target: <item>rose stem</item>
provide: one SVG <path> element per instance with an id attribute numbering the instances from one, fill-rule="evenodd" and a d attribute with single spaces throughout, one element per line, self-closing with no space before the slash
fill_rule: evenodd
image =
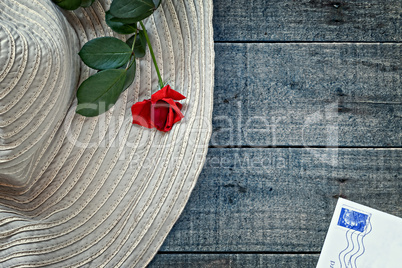
<path id="1" fill-rule="evenodd" d="M 131 46 L 132 53 L 130 57 L 130 59 L 127 65 L 126 70 L 130 69 L 135 60 L 134 48 L 137 36 L 137 31 L 134 36 L 132 47 Z M 134 59 L 132 62 L 131 59 L 133 58 L 134 55 Z M 131 61 L 131 64 L 130 62 Z"/>
<path id="2" fill-rule="evenodd" d="M 144 32 L 144 35 L 146 39 L 150 52 L 158 77 L 160 89 L 164 87 L 164 84 L 162 80 L 158 66 L 156 60 L 152 47 L 151 43 L 148 36 L 147 32 L 143 23 L 140 20 L 140 24 Z"/>

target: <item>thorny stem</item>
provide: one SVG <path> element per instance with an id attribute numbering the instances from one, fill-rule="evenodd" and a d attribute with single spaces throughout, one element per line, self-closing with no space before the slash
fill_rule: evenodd
<path id="1" fill-rule="evenodd" d="M 152 46 L 149 39 L 147 32 L 143 23 L 140 20 L 140 25 L 141 25 L 143 32 L 144 30 L 144 35 L 146 39 L 150 52 L 158 77 L 159 83 L 160 88 L 162 89 L 164 86 L 164 84 L 161 77 L 158 65 L 157 64 L 155 56 L 153 51 Z"/>

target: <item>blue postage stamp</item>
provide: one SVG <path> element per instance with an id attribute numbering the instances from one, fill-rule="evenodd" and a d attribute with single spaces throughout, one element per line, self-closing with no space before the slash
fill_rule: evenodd
<path id="1" fill-rule="evenodd" d="M 368 221 L 369 216 L 366 214 L 347 208 L 343 207 L 340 214 L 338 221 L 338 225 L 346 228 L 360 232 L 364 232 L 366 226 Z"/>

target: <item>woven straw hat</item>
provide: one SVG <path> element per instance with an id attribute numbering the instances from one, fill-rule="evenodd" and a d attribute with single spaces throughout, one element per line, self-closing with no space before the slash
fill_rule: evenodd
<path id="1" fill-rule="evenodd" d="M 62 11 L 49 0 L 1 0 L 0 5 L 0 244 L 0 267 L 145 267 L 154 256 L 183 209 L 204 163 L 211 131 L 212 98 L 214 61 L 212 26 L 212 1 L 165 0 L 153 15 L 144 21 L 152 43 L 162 75 L 175 90 L 186 96 L 182 102 L 184 118 L 168 133 L 133 125 L 130 108 L 133 103 L 150 97 L 158 88 L 158 80 L 149 53 L 137 62 L 137 73 L 133 84 L 122 94 L 114 107 L 98 117 L 86 118 L 75 113 L 77 102 L 75 95 L 78 85 L 95 72 L 84 65 L 77 54 L 85 42 L 97 37 L 114 35 L 104 21 L 105 11 L 109 9 L 110 1 L 97 0 L 91 7 L 74 11 Z M 124 40 L 124 36 L 115 35 Z"/>

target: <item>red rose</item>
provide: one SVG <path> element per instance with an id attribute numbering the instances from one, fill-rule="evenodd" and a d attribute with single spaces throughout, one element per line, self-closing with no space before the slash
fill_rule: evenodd
<path id="1" fill-rule="evenodd" d="M 133 118 L 133 124 L 137 124 L 149 128 L 155 127 L 159 130 L 165 132 L 170 131 L 173 125 L 184 117 L 181 112 L 182 104 L 178 102 L 175 102 L 175 100 L 181 100 L 186 98 L 178 92 L 174 90 L 168 85 L 167 85 L 152 95 L 151 98 L 134 104 L 131 109 Z"/>

